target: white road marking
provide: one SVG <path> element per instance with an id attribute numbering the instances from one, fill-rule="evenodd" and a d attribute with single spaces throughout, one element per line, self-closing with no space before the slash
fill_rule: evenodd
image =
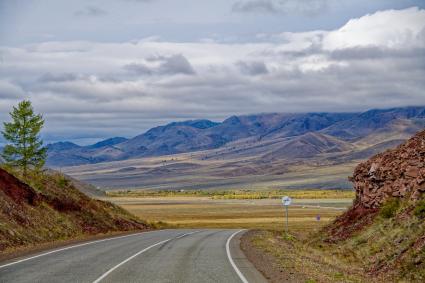
<path id="1" fill-rule="evenodd" d="M 98 283 L 108 276 L 111 273 L 118 268 L 136 257 L 152 248 L 156 247 L 157 246 L 170 241 L 174 239 L 179 239 L 184 237 L 185 236 L 193 234 L 198 232 L 200 231 L 193 231 L 195 232 L 191 232 L 183 234 L 177 237 L 167 239 L 160 242 L 154 244 L 140 251 L 128 258 L 116 265 L 110 269 L 93 282 L 94 283 Z"/>
<path id="2" fill-rule="evenodd" d="M 179 236 L 174 239 L 180 239 L 186 236 L 191 235 L 195 233 L 201 232 L 199 231 L 195 231 L 187 233 L 186 233 Z"/>
<path id="3" fill-rule="evenodd" d="M 231 264 L 233 268 L 243 283 L 249 283 L 248 281 L 241 272 L 234 262 L 231 255 L 230 250 L 230 246 L 229 248 L 230 242 L 235 235 L 245 230 L 246 229 L 242 229 L 242 230 L 237 231 L 230 236 L 227 240 L 226 245 L 226 250 L 229 261 Z"/>
<path id="4" fill-rule="evenodd" d="M 6 264 L 0 266 L 0 269 L 3 268 L 20 263 L 33 259 L 37 258 L 51 254 L 71 249 L 84 246 L 102 242 L 118 239 L 124 238 L 141 235 L 141 234 L 145 234 L 159 231 L 161 230 L 157 230 L 155 231 L 143 232 L 129 235 L 121 236 L 110 238 L 99 240 L 88 242 L 81 244 L 66 247 L 44 253 L 34 256 L 20 260 L 16 261 Z"/>
<path id="5" fill-rule="evenodd" d="M 169 241 L 173 239 L 174 238 L 170 238 L 152 245 L 142 250 L 128 258 L 110 269 L 105 273 L 93 282 L 93 283 L 97 283 L 104 279 L 105 278 L 111 273 L 118 268 L 132 259 L 143 253 L 156 246 L 160 245 Z"/>

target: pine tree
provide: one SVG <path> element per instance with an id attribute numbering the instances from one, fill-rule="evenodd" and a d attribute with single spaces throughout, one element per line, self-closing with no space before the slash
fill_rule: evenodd
<path id="1" fill-rule="evenodd" d="M 30 101 L 25 100 L 20 102 L 17 107 L 13 107 L 13 111 L 10 114 L 13 121 L 9 123 L 5 122 L 2 133 L 4 137 L 9 143 L 4 148 L 2 156 L 5 160 L 7 165 L 20 168 L 25 179 L 27 178 L 29 170 L 35 170 L 37 171 L 44 166 L 47 153 L 47 149 L 44 146 L 39 134 L 45 122 L 40 114 L 35 115 Z"/>

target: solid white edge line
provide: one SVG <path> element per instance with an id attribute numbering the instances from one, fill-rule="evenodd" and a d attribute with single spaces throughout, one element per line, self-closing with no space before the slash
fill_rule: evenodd
<path id="1" fill-rule="evenodd" d="M 132 234 L 128 235 L 109 238 L 93 241 L 67 247 L 58 249 L 44 253 L 34 256 L 27 258 L 26 258 L 9 263 L 8 264 L 0 265 L 0 269 L 20 263 L 27 261 L 44 256 L 55 253 L 75 248 L 93 244 L 112 240 L 124 238 L 141 235 L 141 234 L 145 234 L 160 231 L 164 231 L 162 230 L 157 230 L 153 231 L 150 231 Z"/>
<path id="2" fill-rule="evenodd" d="M 226 245 L 226 250 L 228 258 L 229 261 L 235 271 L 243 283 L 249 283 L 248 281 L 236 265 L 233 260 L 230 251 L 230 242 L 234 236 L 241 232 L 245 230 L 246 229 L 242 229 L 242 230 L 237 231 L 230 236 L 227 240 Z"/>
<path id="3" fill-rule="evenodd" d="M 94 283 L 98 283 L 108 276 L 111 273 L 118 268 L 131 260 L 136 257 L 152 248 L 162 244 L 170 241 L 174 239 L 179 239 L 185 236 L 193 234 L 198 232 L 200 231 L 193 231 L 195 232 L 191 232 L 183 234 L 177 237 L 167 239 L 160 242 L 154 244 L 140 251 L 121 262 L 110 269 L 93 282 Z"/>

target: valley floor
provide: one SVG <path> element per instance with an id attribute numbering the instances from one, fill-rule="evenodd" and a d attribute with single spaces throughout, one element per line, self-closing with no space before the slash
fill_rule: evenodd
<path id="1" fill-rule="evenodd" d="M 207 197 L 111 197 L 107 199 L 121 206 L 133 214 L 142 218 L 148 222 L 158 226 L 169 226 L 181 228 L 232 228 L 265 229 L 279 231 L 283 229 L 285 214 L 280 199 L 269 199 L 237 200 L 214 199 Z M 294 200 L 294 205 L 289 208 L 289 229 L 296 231 L 315 231 L 332 220 L 349 206 L 352 201 L 349 197 L 339 199 L 302 199 Z M 315 218 L 320 214 L 320 222 Z"/>
<path id="2" fill-rule="evenodd" d="M 338 162 L 330 162 L 324 157 L 308 160 L 290 160 L 262 161 L 258 158 L 246 157 L 213 158 L 205 159 L 205 152 L 196 152 L 157 157 L 139 158 L 121 161 L 109 162 L 61 168 L 62 172 L 79 180 L 101 187 L 106 190 L 113 190 L 125 188 L 133 189 L 168 190 L 231 190 L 238 189 L 265 190 L 318 188 L 316 189 L 341 188 L 348 189 L 352 187 L 346 176 L 351 175 L 359 160 L 351 161 L 342 160 Z"/>

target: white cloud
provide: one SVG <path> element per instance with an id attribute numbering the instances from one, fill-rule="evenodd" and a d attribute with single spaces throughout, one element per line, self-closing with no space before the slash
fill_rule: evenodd
<path id="1" fill-rule="evenodd" d="M 412 8 L 398 11 L 383 11 L 352 20 L 338 30 L 278 34 L 263 38 L 263 43 L 219 43 L 211 41 L 182 43 L 157 41 L 153 39 L 119 43 L 104 43 L 83 41 L 61 42 L 48 42 L 15 48 L 1 47 L 2 63 L 0 70 L 0 103 L 2 111 L 23 97 L 31 97 L 38 111 L 45 113 L 49 135 L 67 134 L 64 129 L 70 129 L 79 136 L 105 135 L 135 135 L 149 127 L 168 121 L 195 118 L 221 119 L 234 114 L 263 112 L 336 111 L 363 110 L 367 108 L 425 104 L 425 56 L 424 35 L 425 11 Z"/>
<path id="2" fill-rule="evenodd" d="M 0 99 L 19 99 L 24 97 L 25 93 L 20 86 L 14 84 L 8 81 L 4 80 L 0 80 Z"/>
<path id="3" fill-rule="evenodd" d="M 420 10 L 414 7 L 403 10 L 394 10 L 382 11 L 356 19 L 351 20 L 338 30 L 330 32 L 323 38 L 323 48 L 326 50 L 331 50 L 357 47 L 374 46 L 392 48 L 402 48 L 425 47 L 425 10 Z"/>
<path id="4" fill-rule="evenodd" d="M 244 74 L 249 75 L 254 75 L 252 76 L 266 74 L 269 72 L 266 65 L 265 66 L 264 62 L 258 61 L 254 61 L 248 62 L 240 61 L 236 63 L 236 66 L 239 67 L 240 71 Z"/>

